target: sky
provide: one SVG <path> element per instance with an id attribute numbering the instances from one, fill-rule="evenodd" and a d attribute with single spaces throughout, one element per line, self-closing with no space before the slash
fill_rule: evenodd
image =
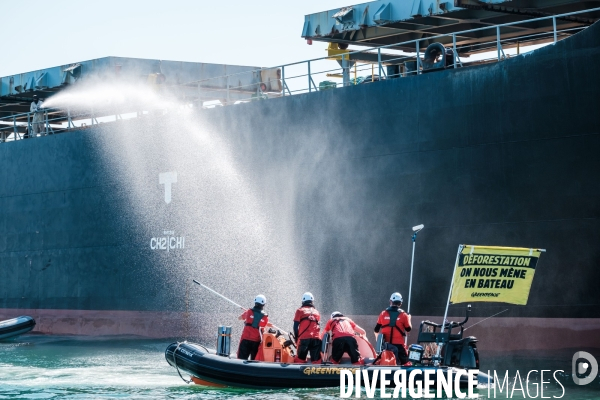
<path id="1" fill-rule="evenodd" d="M 227 1 L 185 0 L 158 1 L 154 0 L 129 0 L 77 1 L 1 0 L 2 10 L 1 32 L 4 50 L 0 62 L 0 76 L 4 76 L 97 58 L 114 56 L 266 67 L 325 56 L 326 43 L 316 42 L 310 47 L 301 36 L 305 15 L 362 2 L 355 0 L 259 0 L 251 1 L 231 0 Z"/>

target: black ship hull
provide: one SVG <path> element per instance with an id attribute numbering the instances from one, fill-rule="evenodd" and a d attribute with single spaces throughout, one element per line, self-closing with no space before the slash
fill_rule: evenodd
<path id="1" fill-rule="evenodd" d="M 0 290 L 0 318 L 21 310 L 37 317 L 39 331 L 58 333 L 130 333 L 165 336 L 198 332 L 215 312 L 207 295 L 192 292 L 190 278 L 199 275 L 211 276 L 218 289 L 240 292 L 246 297 L 273 285 L 263 268 L 275 270 L 289 261 L 288 279 L 299 282 L 289 295 L 309 289 L 318 295 L 321 309 L 343 308 L 348 315 L 374 316 L 386 305 L 389 292 L 408 292 L 412 225 L 426 224 L 417 244 L 411 311 L 415 316 L 442 316 L 457 247 L 459 243 L 546 248 L 535 277 L 527 307 L 484 304 L 474 307 L 475 316 L 484 317 L 508 307 L 509 311 L 489 327 L 526 325 L 538 327 L 525 335 L 544 338 L 550 329 L 557 338 L 543 343 L 554 347 L 571 334 L 589 345 L 597 345 L 600 329 L 600 267 L 600 185 L 596 182 L 600 171 L 600 119 L 597 115 L 600 103 L 600 25 L 596 24 L 575 36 L 539 50 L 496 63 L 203 111 L 192 124 L 159 115 L 106 124 L 58 135 L 0 145 L 3 172 L 0 176 Z M 178 171 L 168 199 L 162 173 Z M 210 172 L 226 159 L 241 173 Z M 238 178 L 244 182 L 242 189 L 231 190 Z M 452 306 L 449 314 L 461 315 L 460 306 Z M 178 321 L 176 325 L 161 323 L 170 319 Z M 217 137 L 220 145 L 206 138 Z"/>

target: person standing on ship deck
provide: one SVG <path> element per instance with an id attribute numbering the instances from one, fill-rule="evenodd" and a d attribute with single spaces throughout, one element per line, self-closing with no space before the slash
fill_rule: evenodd
<path id="1" fill-rule="evenodd" d="M 33 95 L 33 100 L 30 106 L 30 111 L 33 115 L 32 126 L 32 132 L 29 133 L 29 137 L 34 137 L 42 133 L 43 125 L 43 117 L 42 102 L 37 95 Z"/>
<path id="2" fill-rule="evenodd" d="M 262 311 L 266 303 L 266 297 L 260 294 L 255 297 L 255 303 L 254 307 L 245 311 L 238 319 L 246 321 L 244 327 L 238 348 L 237 358 L 247 360 L 250 355 L 251 361 L 255 359 L 258 352 L 261 341 L 261 334 L 260 329 L 270 325 L 268 322 L 268 315 Z"/>
<path id="3" fill-rule="evenodd" d="M 305 292 L 302 297 L 302 306 L 296 311 L 294 319 L 294 333 L 298 350 L 297 362 L 305 362 L 309 351 L 312 363 L 318 363 L 321 359 L 321 349 L 322 341 L 320 338 L 320 314 L 314 306 L 314 296 L 309 292 Z"/>

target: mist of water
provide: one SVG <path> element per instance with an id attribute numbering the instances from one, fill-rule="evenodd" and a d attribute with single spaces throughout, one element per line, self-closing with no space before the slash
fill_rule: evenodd
<path id="1" fill-rule="evenodd" d="M 110 80 L 96 76 L 92 76 L 76 85 L 68 87 L 43 102 L 43 108 L 53 108 L 68 109 L 75 111 L 105 110 L 109 108 L 119 111 L 137 111 L 157 109 L 174 109 L 184 105 L 178 101 L 176 94 L 167 88 L 163 88 L 159 86 L 150 86 L 142 82 L 136 83 L 129 80 L 123 81 L 114 78 Z"/>
<path id="2" fill-rule="evenodd" d="M 211 129 L 200 115 L 174 96 L 143 85 L 122 85 L 118 83 L 93 82 L 70 89 L 47 100 L 44 106 L 74 109 L 98 109 L 112 107 L 118 110 L 147 112 L 135 120 L 101 124 L 93 138 L 113 180 L 125 196 L 127 213 L 122 218 L 134 226 L 140 248 L 134 251 L 150 254 L 149 238 L 160 236 L 166 231 L 185 238 L 185 249 L 151 254 L 153 265 L 136 266 L 143 274 L 140 278 L 140 285 L 150 287 L 160 286 L 160 294 L 169 307 L 182 311 L 197 311 L 203 315 L 202 320 L 193 323 L 205 326 L 208 332 L 215 332 L 217 323 L 242 324 L 233 319 L 240 310 L 191 282 L 195 278 L 245 306 L 251 308 L 255 294 L 264 293 L 268 298 L 267 310 L 275 323 L 288 322 L 288 329 L 302 293 L 308 289 L 302 278 L 302 265 L 295 246 L 292 229 L 274 216 L 287 213 L 281 210 L 274 211 L 254 183 L 256 171 L 238 163 L 225 137 L 217 130 Z M 159 183 L 159 173 L 177 173 L 177 181 L 172 184 L 172 201 L 167 204 L 164 199 L 164 186 Z"/>
<path id="3" fill-rule="evenodd" d="M 267 104 L 259 110 L 251 104 L 199 112 L 172 94 L 142 85 L 123 85 L 117 82 L 92 81 L 48 99 L 45 105 L 73 109 L 111 107 L 120 110 L 146 112 L 135 120 L 104 124 L 94 138 L 111 177 L 126 196 L 126 215 L 140 239 L 139 248 L 147 251 L 149 238 L 167 231 L 186 237 L 186 251 L 155 255 L 151 264 L 137 267 L 147 273 L 144 284 L 174 309 L 203 312 L 201 324 L 211 333 L 217 323 L 240 324 L 232 318 L 238 311 L 229 304 L 191 283 L 194 277 L 245 306 L 251 306 L 255 294 L 262 293 L 268 297 L 267 310 L 275 323 L 289 329 L 302 292 L 311 290 L 317 297 L 316 306 L 325 316 L 335 309 L 348 315 L 370 303 L 374 313 L 386 306 L 389 293 L 400 290 L 398 282 L 406 282 L 404 273 L 409 267 L 410 235 L 402 251 L 388 239 L 398 232 L 389 217 L 395 206 L 394 199 L 373 198 L 371 177 L 361 167 L 386 174 L 392 166 L 377 160 L 357 163 L 354 157 L 368 135 L 357 142 L 336 131 L 338 120 L 325 113 L 313 115 L 307 120 L 291 113 L 284 115 L 269 113 Z M 163 188 L 157 178 L 164 172 L 177 172 L 177 182 L 172 185 L 173 201 L 166 205 L 162 199 Z M 394 279 L 383 279 L 373 268 L 395 270 Z M 385 293 L 372 293 L 372 287 L 382 287 Z M 270 125 L 263 134 L 260 125 Z M 157 285 L 165 285 L 167 295 Z"/>

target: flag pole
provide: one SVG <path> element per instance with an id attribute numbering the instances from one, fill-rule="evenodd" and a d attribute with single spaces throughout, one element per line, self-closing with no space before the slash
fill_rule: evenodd
<path id="1" fill-rule="evenodd" d="M 411 295 L 412 289 L 412 284 L 413 270 L 414 262 L 415 248 L 417 235 L 424 227 L 423 223 L 421 224 L 412 228 L 412 229 L 414 233 L 412 237 L 413 246 L 412 249 L 411 270 L 410 275 L 409 293 L 408 300 L 408 304 L 407 313 L 410 314 Z"/>
<path id="2" fill-rule="evenodd" d="M 459 260 L 460 255 L 465 245 L 460 244 L 458 248 L 456 259 L 452 276 L 448 297 L 447 303 L 442 324 L 441 333 L 444 333 L 447 315 L 454 281 L 454 277 Z M 440 362 L 439 358 L 441 350 L 443 343 L 439 344 L 436 352 L 436 356 L 435 365 L 438 366 Z"/>

